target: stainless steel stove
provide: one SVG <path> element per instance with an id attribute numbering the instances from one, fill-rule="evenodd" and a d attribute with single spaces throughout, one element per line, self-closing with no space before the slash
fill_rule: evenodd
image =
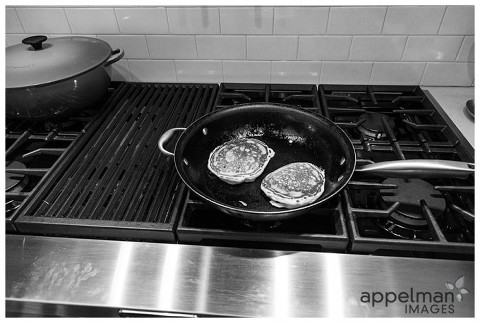
<path id="1" fill-rule="evenodd" d="M 473 316 L 474 204 L 474 178 L 397 179 L 365 176 L 358 172 L 339 195 L 305 215 L 281 222 L 267 223 L 246 222 L 222 213 L 199 199 L 178 178 L 172 160 L 160 154 L 156 143 L 160 135 L 169 128 L 185 126 L 206 113 L 232 105 L 257 102 L 285 103 L 325 116 L 343 128 L 354 144 L 358 165 L 401 159 L 444 159 L 474 163 L 474 150 L 430 96 L 416 86 L 398 86 L 247 84 L 240 83 L 208 84 L 115 83 L 102 106 L 78 118 L 38 124 L 7 120 L 7 210 L 6 215 L 7 233 L 7 311 L 8 315 L 109 316 L 192 316 L 327 316 L 337 314 L 348 316 Z M 417 293 L 437 298 L 418 302 Z M 413 296 L 403 303 L 402 292 Z M 283 300 L 279 295 L 291 294 Z"/>

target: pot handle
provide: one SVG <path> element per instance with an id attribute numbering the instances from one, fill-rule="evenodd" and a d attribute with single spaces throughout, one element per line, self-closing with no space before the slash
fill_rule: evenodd
<path id="1" fill-rule="evenodd" d="M 115 50 L 114 49 L 111 53 L 111 56 L 108 58 L 104 65 L 105 67 L 110 65 L 120 60 L 124 55 L 124 49 L 120 48 Z"/>
<path id="2" fill-rule="evenodd" d="M 164 146 L 165 143 L 168 142 L 175 132 L 179 131 L 183 131 L 182 132 L 186 130 L 186 128 L 174 128 L 167 130 L 160 138 L 158 142 L 158 146 L 161 152 L 165 155 L 169 156 L 173 156 L 175 154 L 165 149 Z"/>
<path id="3" fill-rule="evenodd" d="M 458 161 L 442 160 L 418 159 L 411 159 L 409 160 L 403 160 L 382 162 L 374 163 L 356 167 L 355 172 L 366 173 L 369 175 L 373 175 L 385 177 L 410 178 L 466 178 L 475 172 L 475 167 L 473 163 L 470 163 Z"/>

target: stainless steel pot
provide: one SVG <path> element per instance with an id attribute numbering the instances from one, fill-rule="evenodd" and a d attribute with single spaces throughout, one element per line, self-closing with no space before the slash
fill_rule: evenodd
<path id="1" fill-rule="evenodd" d="M 96 38 L 72 36 L 68 37 L 50 38 L 43 36 L 32 36 L 23 40 L 21 44 L 6 48 L 6 115 L 13 118 L 44 120 L 77 113 L 90 106 L 95 104 L 105 96 L 111 81 L 105 67 L 121 59 L 125 53 L 122 49 L 112 50 L 109 44 L 102 40 Z"/>

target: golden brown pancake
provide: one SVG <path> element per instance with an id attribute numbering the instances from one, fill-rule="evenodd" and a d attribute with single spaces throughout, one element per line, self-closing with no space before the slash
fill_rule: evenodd
<path id="1" fill-rule="evenodd" d="M 215 148 L 210 154 L 207 166 L 210 171 L 222 180 L 230 184 L 239 184 L 245 182 L 252 182 L 262 174 L 269 161 L 276 153 L 260 140 L 251 138 L 239 138 L 227 142 Z"/>
<path id="2" fill-rule="evenodd" d="M 325 174 L 324 170 L 310 163 L 304 162 L 299 162 L 286 165 L 267 175 L 263 180 L 261 184 L 262 191 L 271 199 L 270 203 L 276 207 L 283 208 L 295 208 L 312 203 L 320 197 L 324 190 L 325 178 Z"/>

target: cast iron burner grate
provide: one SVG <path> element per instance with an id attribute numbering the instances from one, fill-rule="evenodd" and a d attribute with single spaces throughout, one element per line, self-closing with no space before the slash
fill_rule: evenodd
<path id="1" fill-rule="evenodd" d="M 286 104 L 320 113 L 319 109 L 320 105 L 316 86 L 312 85 L 296 84 L 259 84 L 231 83 L 222 83 L 215 104 L 216 109 L 227 107 L 240 104 L 265 102 L 270 103 L 277 103 Z"/>
<path id="2" fill-rule="evenodd" d="M 355 173 L 346 189 L 341 193 L 351 239 L 350 252 L 395 255 L 405 255 L 452 258 L 473 257 L 474 247 L 474 180 L 473 175 L 466 179 L 416 179 L 379 178 Z M 329 118 L 343 128 L 353 142 L 357 157 L 357 165 L 401 159 L 436 159 L 457 160 L 473 162 L 473 149 L 452 123 L 447 123 L 440 109 L 434 105 L 434 100 L 416 86 L 370 86 L 320 85 L 318 90 L 323 113 Z"/>
<path id="3" fill-rule="evenodd" d="M 173 204 L 181 202 L 176 198 L 179 181 L 172 159 L 161 154 L 157 145 L 158 139 L 167 130 L 174 127 L 187 126 L 197 118 L 209 112 L 218 89 L 218 85 L 122 83 L 113 95 L 111 102 L 105 109 L 104 120 L 94 132 L 78 154 L 68 160 L 60 171 L 63 176 L 57 181 L 53 182 L 38 195 L 32 204 L 15 222 L 20 232 L 27 233 L 53 234 L 71 236 L 169 241 L 174 242 L 175 238 L 173 231 L 175 217 L 170 211 L 178 207 Z"/>
<path id="4" fill-rule="evenodd" d="M 273 223 L 266 223 L 251 221 L 247 222 L 243 220 L 223 213 L 203 202 L 190 191 L 186 190 L 186 201 L 181 213 L 176 231 L 179 243 L 188 243 L 239 247 L 296 250 L 334 251 L 343 252 L 347 249 L 348 239 L 345 217 L 338 198 L 334 198 L 319 208 L 312 210 L 306 214 L 290 219 Z M 215 104 L 215 109 L 219 109 L 240 104 L 264 102 L 288 104 L 315 113 L 320 113 L 320 105 L 316 87 L 312 85 L 292 84 L 260 84 L 222 83 Z"/>
<path id="5" fill-rule="evenodd" d="M 94 127 L 94 121 L 101 108 L 108 100 L 114 90 L 112 85 L 105 99 L 78 115 L 61 118 L 53 121 L 36 121 L 6 118 L 6 196 L 5 212 L 7 233 L 16 231 L 14 221 L 43 186 L 46 181 L 57 176 L 56 168 L 60 165 L 67 156 L 77 151 L 88 138 L 85 134 L 90 128 Z"/>
<path id="6" fill-rule="evenodd" d="M 177 231 L 178 239 L 180 243 L 249 248 L 273 249 L 280 250 L 327 251 L 334 252 L 345 252 L 348 242 L 348 238 L 345 217 L 338 198 L 331 199 L 327 203 L 300 216 L 281 221 L 271 222 L 263 222 L 247 221 L 237 218 L 214 209 L 209 205 L 200 200 L 195 194 L 187 190 L 185 203 L 179 221 Z"/>

